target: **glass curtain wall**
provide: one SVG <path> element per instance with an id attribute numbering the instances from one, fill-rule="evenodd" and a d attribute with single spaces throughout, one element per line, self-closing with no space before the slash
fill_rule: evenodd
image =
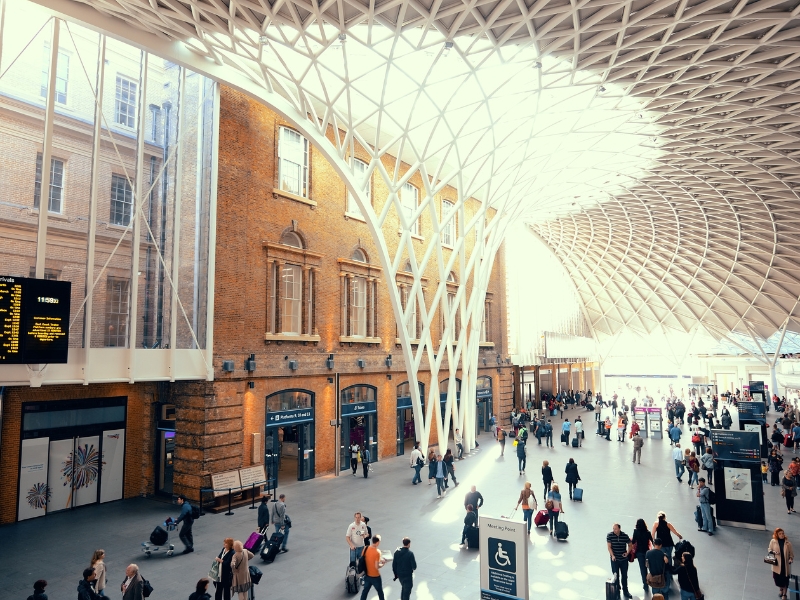
<path id="1" fill-rule="evenodd" d="M 4 149 L 0 170 L 0 275 L 35 277 L 37 242 L 46 249 L 42 277 L 72 282 L 70 347 L 205 348 L 208 280 L 209 222 L 212 191 L 215 83 L 203 76 L 72 23 L 55 20 L 46 10 L 26 2 L 6 2 L 0 40 L 0 144 Z M 56 71 L 51 135 L 45 136 L 51 67 Z M 48 209 L 47 228 L 40 227 L 39 210 Z M 58 47 L 55 62 L 52 47 L 56 34 Z M 48 154 L 50 165 L 42 164 Z"/>

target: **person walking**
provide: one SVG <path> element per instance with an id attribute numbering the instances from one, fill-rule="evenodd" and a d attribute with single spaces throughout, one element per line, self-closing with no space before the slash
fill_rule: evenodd
<path id="1" fill-rule="evenodd" d="M 78 594 L 78 600 L 98 600 L 102 597 L 96 593 L 94 588 L 96 577 L 95 570 L 91 567 L 84 569 L 83 578 L 79 583 L 77 588 Z"/>
<path id="2" fill-rule="evenodd" d="M 708 485 L 713 485 L 714 459 L 711 447 L 706 447 L 704 454 L 700 458 L 700 462 L 702 467 L 706 472 L 706 480 Z"/>
<path id="3" fill-rule="evenodd" d="M 366 571 L 364 577 L 364 586 L 361 596 L 361 600 L 367 600 L 368 595 L 370 590 L 374 587 L 380 600 L 385 600 L 381 577 L 380 570 L 385 564 L 385 560 L 382 558 L 380 550 L 381 536 L 376 534 L 372 539 L 370 545 L 364 549 Z"/>
<path id="4" fill-rule="evenodd" d="M 441 498 L 443 494 L 446 494 L 446 490 L 445 479 L 448 473 L 446 463 L 445 463 L 441 454 L 437 454 L 435 465 L 435 476 L 437 488 L 437 498 Z"/>
<path id="5" fill-rule="evenodd" d="M 101 549 L 97 549 L 93 554 L 90 565 L 94 569 L 96 578 L 95 581 L 95 589 L 97 593 L 101 597 L 105 595 L 104 590 L 106 586 L 106 567 L 104 561 L 105 551 Z"/>
<path id="6" fill-rule="evenodd" d="M 669 431 L 669 436 L 671 441 L 671 445 L 678 445 L 682 434 L 682 432 L 680 428 L 673 424 Z"/>
<path id="7" fill-rule="evenodd" d="M 602 404 L 601 400 L 597 399 L 594 410 L 595 416 L 595 420 L 596 422 L 600 422 L 601 420 Z"/>
<path id="8" fill-rule="evenodd" d="M 464 502 L 464 506 L 472 505 L 477 519 L 479 516 L 479 510 L 483 505 L 484 501 L 483 497 L 480 492 L 477 491 L 476 486 L 472 485 L 470 490 L 465 496 Z"/>
<path id="9" fill-rule="evenodd" d="M 678 558 L 681 562 L 673 572 L 677 575 L 679 587 L 681 592 L 681 600 L 690 600 L 701 599 L 704 597 L 699 584 L 697 569 L 695 568 L 692 556 L 689 552 L 684 552 L 682 556 Z"/>
<path id="10" fill-rule="evenodd" d="M 271 495 L 267 494 L 262 496 L 262 500 L 258 508 L 257 515 L 257 527 L 260 532 L 265 533 L 270 523 L 270 506 L 267 501 Z"/>
<path id="11" fill-rule="evenodd" d="M 795 513 L 794 506 L 794 499 L 797 494 L 797 486 L 794 477 L 787 471 L 784 475 L 781 485 L 781 496 L 784 497 L 787 509 L 787 514 Z"/>
<path id="12" fill-rule="evenodd" d="M 350 551 L 350 562 L 357 562 L 362 553 L 365 543 L 365 539 L 368 534 L 367 524 L 363 521 L 361 512 L 354 513 L 354 522 L 349 525 L 346 532 L 346 538 Z"/>
<path id="13" fill-rule="evenodd" d="M 371 460 L 371 454 L 368 448 L 366 442 L 361 449 L 361 458 L 363 477 L 368 478 L 369 471 L 369 467 Z"/>
<path id="14" fill-rule="evenodd" d="M 436 465 L 437 461 L 435 452 L 430 448 L 427 459 L 429 471 L 428 472 L 428 482 L 430 486 L 435 479 L 436 475 L 435 476 L 437 466 Z"/>
<path id="15" fill-rule="evenodd" d="M 284 537 L 281 546 L 281 552 L 288 552 L 287 546 L 289 533 L 289 527 L 285 525 L 287 524 L 286 504 L 286 498 L 285 494 L 279 494 L 278 501 L 272 504 L 271 513 L 271 521 L 274 526 L 274 532 L 277 533 L 283 528 Z"/>
<path id="16" fill-rule="evenodd" d="M 143 584 L 144 580 L 140 574 L 138 565 L 131 563 L 126 569 L 126 578 L 121 585 L 120 588 L 123 595 L 123 600 L 144 600 L 143 591 Z"/>
<path id="17" fill-rule="evenodd" d="M 578 441 L 578 446 L 581 447 L 584 436 L 583 424 L 580 417 L 576 417 L 574 423 L 576 434 Z"/>
<path id="18" fill-rule="evenodd" d="M 524 487 L 521 491 L 515 510 L 522 504 L 524 522 L 527 522 L 527 528 L 529 535 L 532 527 L 533 514 L 537 507 L 537 502 L 534 494 L 531 488 L 531 482 L 525 482 Z"/>
<path id="19" fill-rule="evenodd" d="M 705 444 L 704 443 L 704 437 L 698 426 L 696 427 L 692 435 L 691 440 L 693 446 L 697 455 L 702 455 Z"/>
<path id="20" fill-rule="evenodd" d="M 644 591 L 647 592 L 648 588 L 647 579 L 646 556 L 651 547 L 653 540 L 651 533 L 648 529 L 645 520 L 640 518 L 636 522 L 634 530 L 631 536 L 631 552 L 638 562 Z"/>
<path id="21" fill-rule="evenodd" d="M 628 570 L 628 556 L 631 546 L 631 540 L 629 536 L 621 530 L 620 524 L 614 523 L 611 532 L 607 534 L 606 540 L 611 564 L 612 573 L 619 577 L 621 587 L 625 598 L 633 598 L 628 589 L 628 582 L 627 578 Z"/>
<path id="22" fill-rule="evenodd" d="M 662 542 L 663 550 L 667 556 L 668 560 L 668 564 L 671 570 L 673 564 L 673 550 L 675 543 L 672 537 L 673 532 L 679 540 L 683 539 L 682 535 L 676 530 L 672 524 L 667 521 L 665 513 L 661 510 L 657 516 L 657 520 L 652 527 L 651 532 L 653 538 L 659 538 Z"/>
<path id="23" fill-rule="evenodd" d="M 570 499 L 573 499 L 573 490 L 577 487 L 578 483 L 581 479 L 578 472 L 578 465 L 575 463 L 573 458 L 570 458 L 565 468 L 566 475 L 565 480 L 568 484 L 569 494 Z"/>
<path id="24" fill-rule="evenodd" d="M 682 477 L 685 471 L 684 456 L 678 441 L 673 449 L 672 453 L 672 457 L 675 465 L 675 471 L 677 480 L 682 483 Z"/>
<path id="25" fill-rule="evenodd" d="M 192 508 L 185 495 L 180 495 L 176 501 L 181 508 L 180 514 L 175 522 L 176 524 L 183 523 L 179 534 L 179 539 L 184 543 L 185 547 L 183 554 L 194 552 L 193 543 L 193 536 L 192 529 L 194 520 L 192 516 Z"/>
<path id="26" fill-rule="evenodd" d="M 33 586 L 33 595 L 28 596 L 27 600 L 48 600 L 45 590 L 48 584 L 46 580 L 40 579 L 35 582 Z"/>
<path id="27" fill-rule="evenodd" d="M 209 600 L 212 598 L 208 592 L 208 587 L 210 580 L 207 578 L 202 578 L 197 582 L 195 592 L 189 596 L 189 600 Z"/>
<path id="28" fill-rule="evenodd" d="M 230 600 L 231 596 L 232 575 L 231 562 L 233 555 L 233 545 L 234 539 L 225 537 L 222 549 L 215 559 L 219 566 L 217 570 L 217 576 L 214 580 L 215 590 L 215 600 Z"/>
<path id="29" fill-rule="evenodd" d="M 410 460 L 411 468 L 413 468 L 415 472 L 411 484 L 416 485 L 421 482 L 421 478 L 420 474 L 421 470 L 424 465 L 424 459 L 419 447 L 419 442 L 415 442 L 414 448 L 411 453 Z"/>
<path id="30" fill-rule="evenodd" d="M 454 457 L 452 451 L 448 448 L 445 455 L 443 459 L 445 463 L 447 469 L 447 473 L 445 481 L 445 487 L 448 487 L 447 481 L 447 477 L 451 477 L 454 482 L 454 487 L 458 487 L 458 483 L 455 474 Z"/>
<path id="31" fill-rule="evenodd" d="M 526 464 L 526 443 L 521 439 L 516 439 L 516 453 L 518 460 L 519 474 L 523 475 L 525 470 Z"/>
<path id="32" fill-rule="evenodd" d="M 350 455 L 350 465 L 352 470 L 352 474 L 355 478 L 357 472 L 358 464 L 358 460 L 360 449 L 359 444 L 353 441 L 349 447 Z"/>
<path id="33" fill-rule="evenodd" d="M 463 460 L 463 438 L 461 434 L 459 429 L 455 429 L 454 436 L 454 440 L 456 447 L 458 451 L 458 457 L 457 455 L 458 460 Z"/>
<path id="34" fill-rule="evenodd" d="M 547 493 L 545 507 L 548 511 L 550 536 L 552 536 L 555 528 L 558 523 L 559 515 L 564 513 L 559 488 L 557 484 L 553 484 L 551 490 Z"/>
<path id="35" fill-rule="evenodd" d="M 466 546 L 466 539 L 470 530 L 478 526 L 478 520 L 472 504 L 468 504 L 465 508 L 467 512 L 465 516 L 460 545 L 462 547 Z"/>
<path id="36" fill-rule="evenodd" d="M 548 419 L 544 427 L 544 432 L 546 440 L 546 446 L 553 448 L 553 429 L 551 419 Z"/>
<path id="37" fill-rule="evenodd" d="M 542 477 L 544 485 L 544 490 L 543 495 L 546 496 L 551 489 L 551 485 L 554 480 L 551 467 L 549 465 L 549 461 L 545 460 L 542 465 Z"/>
<path id="38" fill-rule="evenodd" d="M 504 452 L 506 441 L 507 434 L 501 425 L 497 429 L 496 436 L 501 449 L 501 455 L 499 456 L 504 456 Z"/>
<path id="39" fill-rule="evenodd" d="M 689 475 L 689 485 L 690 489 L 693 489 L 693 484 L 697 483 L 699 475 L 700 467 L 700 462 L 697 457 L 695 452 L 690 452 L 689 456 L 687 460 L 687 464 Z M 690 451 L 687 447 L 686 452 Z"/>
<path id="40" fill-rule="evenodd" d="M 571 425 L 568 418 L 562 423 L 562 428 L 561 441 L 569 447 L 570 439 L 570 431 Z"/>
<path id="41" fill-rule="evenodd" d="M 788 588 L 791 575 L 791 566 L 794 557 L 792 545 L 786 536 L 783 528 L 775 528 L 767 550 L 776 561 L 772 564 L 773 580 L 775 584 L 780 590 L 780 597 L 785 600 L 787 599 Z"/>
<path id="42" fill-rule="evenodd" d="M 662 548 L 662 540 L 656 537 L 653 541 L 653 549 L 649 550 L 645 555 L 645 563 L 647 570 L 645 592 L 649 584 L 653 596 L 660 593 L 665 599 L 670 588 L 671 575 L 669 572 L 669 560 L 666 554 Z M 670 580 L 666 579 L 670 574 Z"/>
<path id="43" fill-rule="evenodd" d="M 244 549 L 241 541 L 237 540 L 233 543 L 234 554 L 231 562 L 232 576 L 232 591 L 238 593 L 239 600 L 247 600 L 248 595 L 252 584 L 249 569 L 249 561 L 254 555 L 248 550 Z"/>
<path id="44" fill-rule="evenodd" d="M 410 549 L 411 541 L 409 537 L 404 537 L 402 541 L 402 547 L 397 548 L 393 555 L 392 568 L 394 580 L 400 580 L 401 589 L 400 600 L 410 600 L 413 583 L 413 573 L 417 567 L 414 554 Z"/>
<path id="45" fill-rule="evenodd" d="M 706 482 L 704 478 L 700 478 L 698 482 L 698 490 L 696 494 L 698 498 L 702 516 L 703 522 L 701 530 L 706 531 L 710 537 L 712 536 L 715 529 L 710 500 L 710 488 L 706 487 Z"/>
<path id="46" fill-rule="evenodd" d="M 780 484 L 779 474 L 782 470 L 783 457 L 773 448 L 768 458 L 769 471 L 771 475 L 771 485 L 775 486 Z"/>
<path id="47" fill-rule="evenodd" d="M 641 457 L 641 451 L 644 444 L 643 438 L 639 434 L 638 430 L 633 433 L 632 441 L 633 443 L 633 458 L 632 462 L 640 465 Z"/>

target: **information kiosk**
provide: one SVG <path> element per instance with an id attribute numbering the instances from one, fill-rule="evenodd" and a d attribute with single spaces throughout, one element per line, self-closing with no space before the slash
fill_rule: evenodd
<path id="1" fill-rule="evenodd" d="M 746 528 L 764 530 L 765 526 L 764 500 L 760 464 L 759 432 L 719 430 L 715 429 L 711 431 L 712 451 L 715 459 L 714 482 L 714 489 L 716 497 L 716 516 L 718 524 Z"/>

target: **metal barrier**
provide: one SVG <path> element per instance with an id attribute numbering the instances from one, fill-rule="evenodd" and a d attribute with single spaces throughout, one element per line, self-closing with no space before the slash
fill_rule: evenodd
<path id="1" fill-rule="evenodd" d="M 255 488 L 263 486 L 265 492 L 272 495 L 274 501 L 277 482 L 275 478 L 268 478 L 268 479 L 253 483 L 249 486 L 245 486 L 224 488 L 217 488 L 203 487 L 199 488 L 199 506 L 201 517 L 204 513 L 204 494 L 211 494 L 214 499 L 217 499 L 215 493 L 220 492 L 225 492 L 228 498 L 228 511 L 224 514 L 227 516 L 233 515 L 232 506 L 232 495 L 250 489 L 252 493 L 251 504 L 250 509 L 256 509 L 255 502 L 256 493 Z"/>

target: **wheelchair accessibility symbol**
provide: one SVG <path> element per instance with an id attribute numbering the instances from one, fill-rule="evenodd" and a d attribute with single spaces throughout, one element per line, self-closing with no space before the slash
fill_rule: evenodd
<path id="1" fill-rule="evenodd" d="M 488 540 L 489 568 L 512 572 L 516 572 L 516 544 L 506 539 L 501 539 L 489 537 Z"/>

